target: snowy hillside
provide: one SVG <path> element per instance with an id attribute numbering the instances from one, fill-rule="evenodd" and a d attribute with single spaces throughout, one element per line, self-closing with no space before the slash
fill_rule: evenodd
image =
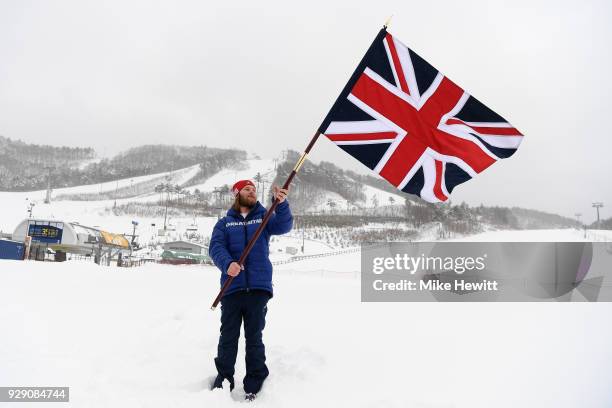
<path id="1" fill-rule="evenodd" d="M 137 193 L 139 186 L 148 185 L 152 182 L 162 183 L 163 182 L 174 184 L 183 185 L 195 177 L 199 170 L 199 164 L 174 171 L 155 174 L 131 178 L 122 179 L 115 181 L 84 186 L 80 186 L 58 189 L 53 191 L 53 196 L 58 197 L 82 194 L 97 194 L 112 193 L 117 190 L 132 190 Z M 139 194 L 132 194 L 128 191 L 127 197 L 136 196 Z M 152 192 L 154 188 L 149 188 L 148 194 Z"/>
<path id="2" fill-rule="evenodd" d="M 228 203 L 214 204 L 215 196 L 214 191 L 239 179 L 261 177 L 263 184 L 258 183 L 260 201 L 269 206 L 268 193 L 274 178 L 278 180 L 277 167 L 279 159 L 250 158 L 231 168 L 224 168 L 199 183 L 201 167 L 196 165 L 173 171 L 103 183 L 53 190 L 51 204 L 44 204 L 46 191 L 20 192 L 0 192 L 0 201 L 3 209 L 0 213 L 0 233 L 11 234 L 18 223 L 26 217 L 28 205 L 34 202 L 33 217 L 76 222 L 117 233 L 132 234 L 132 221 L 138 221 L 137 235 L 140 246 L 152 245 L 151 249 L 139 253 L 145 256 L 154 255 L 159 248 L 153 248 L 161 242 L 188 238 L 205 243 L 219 215 L 228 207 Z M 274 260 L 288 259 L 287 248 L 300 249 L 299 256 L 335 251 L 357 246 L 365 240 L 432 240 L 447 239 L 493 241 L 505 240 L 538 241 L 612 240 L 606 232 L 596 234 L 590 230 L 586 239 L 583 231 L 569 229 L 506 231 L 473 219 L 476 231 L 489 231 L 472 236 L 434 223 L 417 224 L 413 218 L 418 216 L 418 208 L 428 209 L 421 203 L 411 204 L 414 213 L 403 223 L 398 217 L 404 215 L 404 197 L 358 182 L 340 169 L 329 164 L 310 164 L 303 169 L 324 178 L 326 169 L 330 171 L 337 185 L 359 186 L 363 193 L 360 199 L 348 200 L 336 192 L 312 185 L 312 181 L 294 182 L 288 201 L 294 203 L 299 194 L 307 198 L 307 213 L 336 217 L 339 213 L 352 219 L 353 213 L 367 216 L 397 217 L 384 225 L 375 219 L 357 227 L 342 224 L 350 220 L 337 221 L 337 226 L 316 226 L 303 232 L 300 227 L 287 236 L 273 239 L 271 251 Z M 209 211 L 197 215 L 197 207 L 169 208 L 166 234 L 160 237 L 159 230 L 163 229 L 165 210 L 160 201 L 164 195 L 154 191 L 159 184 L 179 185 L 190 194 L 206 194 Z M 300 251 L 304 242 L 304 254 Z"/>
<path id="3" fill-rule="evenodd" d="M 33 216 L 37 218 L 53 219 L 80 223 L 89 226 L 95 226 L 117 233 L 131 233 L 132 219 L 139 222 L 138 230 L 139 242 L 144 245 L 157 242 L 184 238 L 187 228 L 193 228 L 194 216 L 188 212 L 177 214 L 170 210 L 168 233 L 161 239 L 156 232 L 163 226 L 163 216 L 116 215 L 112 210 L 114 206 L 141 204 L 147 207 L 156 204 L 161 196 L 152 190 L 159 182 L 182 186 L 191 193 L 198 191 L 204 193 L 211 193 L 218 187 L 232 184 L 235 180 L 248 178 L 253 180 L 258 173 L 265 182 L 265 191 L 259 191 L 259 198 L 265 205 L 269 205 L 269 197 L 265 197 L 276 174 L 274 160 L 268 159 L 251 158 L 243 162 L 240 167 L 224 169 L 211 176 L 204 183 L 190 184 L 200 169 L 197 165 L 178 170 L 104 183 L 65 188 L 53 190 L 51 204 L 44 204 L 45 190 L 26 192 L 0 192 L 0 200 L 3 205 L 3 210 L 0 214 L 0 231 L 10 234 L 21 220 L 27 217 L 26 209 L 29 203 L 34 203 Z M 333 200 L 338 209 L 347 210 L 347 201 L 336 193 L 323 191 L 317 203 L 313 202 L 313 212 L 330 212 L 328 201 Z M 402 197 L 366 186 L 368 201 L 356 203 L 362 207 L 372 206 L 372 199 L 380 203 L 389 203 L 389 197 L 394 197 L 397 206 L 403 205 Z M 273 243 L 272 254 L 284 260 L 283 252 L 287 246 L 301 248 L 302 238 L 296 234 L 295 238 L 283 237 Z M 216 217 L 196 217 L 195 222 L 199 234 L 205 237 L 209 235 L 216 220 Z M 315 241 L 311 236 L 309 245 L 305 245 L 305 254 L 324 252 L 335 249 L 324 242 Z"/>
<path id="4" fill-rule="evenodd" d="M 608 323 L 612 308 L 610 303 L 581 304 L 557 303 L 542 304 L 518 303 L 481 304 L 475 303 L 360 303 L 359 256 L 348 255 L 275 266 L 275 296 L 270 302 L 264 338 L 271 373 L 254 407 L 331 407 L 506 408 L 525 407 L 550 408 L 603 408 L 612 406 L 609 384 L 612 376 L 612 327 Z M 176 407 L 232 407 L 243 398 L 244 343 L 241 339 L 237 368 L 237 387 L 231 395 L 227 389 L 213 392 L 206 389 L 215 371 L 213 362 L 219 333 L 219 311 L 208 310 L 218 288 L 218 271 L 211 267 L 178 267 L 154 265 L 128 269 L 110 268 L 79 262 L 56 263 L 0 261 L 0 300 L 0 326 L 8 328 L 0 340 L 0 385 L 69 385 L 71 407 Z M 40 405 L 23 403 L 22 407 L 36 407 Z"/>
<path id="5" fill-rule="evenodd" d="M 323 213 L 350 212 L 351 209 L 360 209 L 395 206 L 398 212 L 403 207 L 405 198 L 398 194 L 390 193 L 364 184 L 363 189 L 365 196 L 365 200 L 357 200 L 354 202 L 349 201 L 337 193 L 327 191 L 317 198 L 309 208 L 307 212 L 314 213 Z"/>
<path id="6" fill-rule="evenodd" d="M 235 169 L 225 169 L 215 174 L 206 180 L 206 182 L 187 187 L 192 191 L 196 189 L 203 191 L 212 192 L 215 188 L 226 184 L 231 186 L 236 181 L 242 179 L 252 179 L 259 173 L 267 180 L 271 180 L 275 177 L 274 161 L 270 159 L 249 159 L 244 164 L 244 169 L 237 170 Z"/>
<path id="7" fill-rule="evenodd" d="M 130 216 L 115 216 L 109 212 L 116 201 L 111 199 L 101 200 L 52 200 L 51 204 L 44 204 L 46 191 L 41 190 L 30 192 L 0 192 L 0 199 L 3 209 L 0 213 L 0 230 L 11 233 L 20 221 L 27 217 L 26 209 L 29 202 L 34 202 L 33 217 L 77 222 L 89 226 L 98 226 L 103 229 L 118 233 L 126 233 L 131 231 L 131 221 L 135 218 Z M 183 183 L 191 179 L 197 171 L 197 165 L 192 167 L 171 172 L 120 180 L 115 182 L 80 186 L 54 190 L 53 197 L 64 195 L 82 195 L 102 193 L 112 191 L 123 188 L 134 187 L 153 180 L 173 182 L 177 184 Z M 155 193 L 148 193 L 140 195 L 116 200 L 117 205 L 134 201 L 146 203 L 155 201 L 160 197 Z M 148 235 L 154 234 L 156 227 L 151 227 L 152 222 L 159 225 L 160 219 L 143 219 L 139 228 L 142 233 Z M 192 219 L 177 220 L 185 229 L 193 220 Z"/>

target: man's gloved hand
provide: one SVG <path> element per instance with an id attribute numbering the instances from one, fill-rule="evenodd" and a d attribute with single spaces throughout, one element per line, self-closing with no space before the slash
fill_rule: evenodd
<path id="1" fill-rule="evenodd" d="M 227 271 L 226 273 L 230 276 L 234 277 L 238 275 L 244 268 L 245 267 L 241 266 L 238 262 L 232 262 L 229 266 Z"/>

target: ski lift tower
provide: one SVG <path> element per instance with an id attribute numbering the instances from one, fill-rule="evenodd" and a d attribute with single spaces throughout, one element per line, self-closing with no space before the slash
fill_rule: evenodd
<path id="1" fill-rule="evenodd" d="M 46 166 L 45 165 L 45 170 L 47 170 L 47 187 L 46 196 L 44 202 L 46 204 L 50 204 L 51 200 L 51 171 L 52 167 Z"/>
<path id="2" fill-rule="evenodd" d="M 131 237 L 132 237 L 131 241 L 131 245 L 133 246 L 135 242 L 136 237 L 137 237 L 136 233 L 136 229 L 139 223 L 137 222 L 139 221 L 132 220 L 131 222 L 133 226 L 133 231 Z"/>
<path id="3" fill-rule="evenodd" d="M 601 229 L 600 215 L 599 210 L 602 206 L 603 208 L 603 203 L 599 202 L 596 202 L 591 205 L 595 208 L 596 208 L 597 214 L 597 229 Z"/>
<path id="4" fill-rule="evenodd" d="M 28 214 L 28 218 L 32 218 L 33 207 L 35 206 L 35 202 L 29 200 L 29 198 L 26 198 L 26 201 L 28 201 L 27 210 Z"/>

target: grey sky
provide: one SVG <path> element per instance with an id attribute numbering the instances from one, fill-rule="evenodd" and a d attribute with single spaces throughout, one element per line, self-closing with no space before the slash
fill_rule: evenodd
<path id="1" fill-rule="evenodd" d="M 510 121 L 527 136 L 518 152 L 454 191 L 452 201 L 473 204 L 514 205 L 556 212 L 570 216 L 579 211 L 587 221 L 595 219 L 591 201 L 604 201 L 603 217 L 612 215 L 612 165 L 609 158 L 612 145 L 607 123 L 612 88 L 611 5 L 605 1 L 507 1 L 465 0 L 460 2 L 358 1 L 261 2 L 143 1 L 0 1 L 0 134 L 27 142 L 93 147 L 105 156 L 144 143 L 202 144 L 221 147 L 238 147 L 270 158 L 286 147 L 302 151 L 388 14 L 395 14 L 389 30 L 461 86 Z M 327 160 L 364 173 L 368 170 L 323 137 L 310 155 L 313 161 Z"/>

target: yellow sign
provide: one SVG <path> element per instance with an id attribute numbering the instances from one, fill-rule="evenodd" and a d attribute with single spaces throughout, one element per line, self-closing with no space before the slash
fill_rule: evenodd
<path id="1" fill-rule="evenodd" d="M 103 239 L 106 244 L 118 246 L 124 248 L 129 248 L 129 243 L 127 239 L 122 235 L 110 233 L 105 231 L 100 231 L 100 233 Z"/>

